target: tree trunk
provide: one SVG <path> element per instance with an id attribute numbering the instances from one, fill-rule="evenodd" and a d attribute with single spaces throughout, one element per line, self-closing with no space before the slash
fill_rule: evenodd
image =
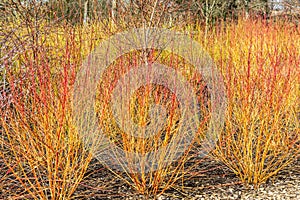
<path id="1" fill-rule="evenodd" d="M 116 12 L 117 4 L 116 0 L 112 0 L 111 15 L 112 19 L 112 23 L 115 24 L 116 20 Z"/>
<path id="2" fill-rule="evenodd" d="M 84 4 L 84 13 L 83 24 L 86 24 L 87 22 L 87 16 L 88 6 L 88 2 L 87 0 Z"/>

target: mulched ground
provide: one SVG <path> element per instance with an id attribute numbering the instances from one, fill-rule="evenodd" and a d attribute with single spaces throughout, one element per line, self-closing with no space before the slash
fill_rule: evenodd
<path id="1" fill-rule="evenodd" d="M 76 193 L 84 196 L 78 196 L 78 199 L 118 199 L 122 200 L 153 199 L 163 200 L 188 199 L 198 200 L 215 199 L 213 200 L 222 199 L 279 199 L 277 200 L 286 199 L 300 199 L 300 159 L 282 171 L 275 177 L 272 178 L 255 190 L 252 186 L 248 186 L 241 184 L 238 178 L 228 169 L 222 164 L 208 158 L 201 162 L 198 167 L 199 172 L 203 171 L 196 176 L 190 179 L 184 181 L 184 188 L 181 183 L 168 190 L 164 194 L 157 196 L 145 196 L 138 194 L 128 185 L 119 179 L 115 178 L 111 172 L 107 170 L 95 160 L 91 165 L 87 173 L 93 173 L 79 187 Z M 106 185 L 102 183 L 107 183 Z"/>
<path id="2" fill-rule="evenodd" d="M 259 188 L 255 189 L 251 186 L 247 186 L 240 183 L 239 179 L 225 166 L 220 163 L 208 158 L 201 161 L 194 170 L 194 172 L 200 172 L 194 176 L 194 177 L 184 181 L 184 187 L 181 181 L 161 195 L 157 196 L 145 196 L 136 193 L 134 189 L 123 181 L 116 177 L 96 160 L 93 160 L 87 171 L 87 177 L 79 186 L 75 193 L 75 199 L 100 200 L 110 199 L 131 200 L 146 199 L 169 200 L 185 199 L 188 200 L 204 200 L 235 199 L 254 200 L 258 199 L 267 200 L 267 199 L 282 200 L 287 199 L 296 200 L 300 199 L 300 158 L 294 163 L 282 171 L 276 176 L 267 181 L 267 183 L 261 185 Z M 9 199 L 9 194 L 15 190 L 20 190 L 19 184 L 17 180 L 13 186 L 13 179 L 9 186 L 0 178 L 0 199 Z M 6 175 L 3 172 L 7 171 L 2 162 L 0 162 L 1 176 Z"/>

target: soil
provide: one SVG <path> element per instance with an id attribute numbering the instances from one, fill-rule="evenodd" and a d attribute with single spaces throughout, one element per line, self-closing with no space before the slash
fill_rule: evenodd
<path id="1" fill-rule="evenodd" d="M 201 200 L 212 199 L 264 199 L 296 199 L 294 200 L 300 199 L 300 158 L 263 184 L 256 188 L 250 185 L 242 184 L 237 176 L 221 163 L 208 158 L 202 160 L 198 167 L 194 169 L 194 172 L 199 172 L 191 178 L 184 181 L 184 184 L 180 181 L 171 188 L 165 191 L 163 194 L 154 196 L 137 194 L 132 187 L 114 176 L 111 172 L 101 165 L 95 160 L 92 163 L 87 173 L 92 173 L 92 175 L 85 179 L 76 192 L 78 194 L 77 198 L 84 199 L 118 199 L 123 200 L 152 199 L 164 200 L 187 199 Z"/>

